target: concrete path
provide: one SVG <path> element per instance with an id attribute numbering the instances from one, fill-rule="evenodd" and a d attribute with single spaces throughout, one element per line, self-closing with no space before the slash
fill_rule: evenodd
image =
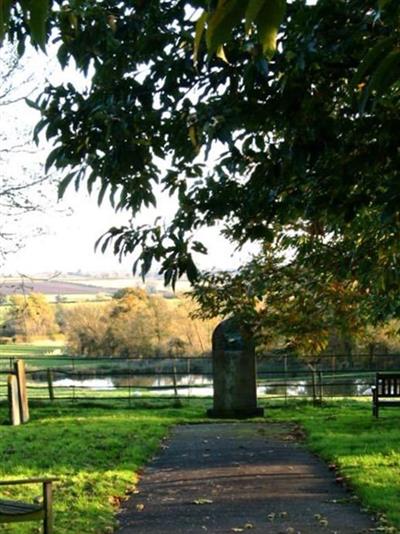
<path id="1" fill-rule="evenodd" d="M 267 423 L 218 423 L 181 426 L 177 427 L 161 453 L 144 471 L 136 494 L 127 501 L 119 517 L 120 527 L 116 534 L 179 534 L 253 532 L 304 534 L 354 534 L 375 532 L 376 525 L 373 520 L 335 480 L 335 476 L 323 462 L 305 450 L 297 440 L 292 427 Z"/>

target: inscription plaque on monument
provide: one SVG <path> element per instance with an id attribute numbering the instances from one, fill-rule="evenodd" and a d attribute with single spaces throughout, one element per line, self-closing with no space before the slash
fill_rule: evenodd
<path id="1" fill-rule="evenodd" d="M 220 323 L 214 331 L 212 339 L 214 393 L 213 398 L 213 408 L 207 412 L 210 417 L 227 418 L 243 418 L 259 416 L 263 416 L 263 409 L 257 407 L 256 364 L 254 343 L 251 336 L 244 336 L 240 331 L 235 318 L 230 318 Z"/>

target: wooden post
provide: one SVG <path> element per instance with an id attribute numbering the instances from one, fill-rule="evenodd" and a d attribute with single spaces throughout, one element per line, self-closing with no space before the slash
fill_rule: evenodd
<path id="1" fill-rule="evenodd" d="M 15 372 L 18 384 L 19 404 L 20 408 L 21 420 L 22 423 L 25 423 L 29 421 L 29 411 L 27 391 L 26 380 L 25 364 L 23 360 L 17 360 L 14 365 Z"/>
<path id="2" fill-rule="evenodd" d="M 14 375 L 8 375 L 8 392 L 9 414 L 9 418 L 11 425 L 16 426 L 21 424 L 21 415 L 19 401 L 18 386 L 17 377 Z"/>
<path id="3" fill-rule="evenodd" d="M 174 406 L 179 407 L 181 406 L 181 402 L 179 396 L 178 397 L 177 378 L 177 374 L 176 359 L 174 356 L 173 363 L 173 381 L 174 395 L 175 399 L 174 402 Z"/>
<path id="4" fill-rule="evenodd" d="M 320 370 L 318 371 L 319 387 L 319 401 L 322 405 L 323 399 L 323 380 L 322 371 Z"/>
<path id="5" fill-rule="evenodd" d="M 285 392 L 285 404 L 287 404 L 288 396 L 288 369 L 287 360 L 287 356 L 285 353 L 284 358 L 284 368 Z"/>
<path id="6" fill-rule="evenodd" d="M 49 367 L 47 370 L 47 377 L 48 387 L 49 397 L 52 402 L 55 398 L 54 394 L 53 381 L 53 373 L 51 369 Z"/>
<path id="7" fill-rule="evenodd" d="M 44 518 L 44 529 L 43 527 L 44 534 L 53 534 L 53 520 L 52 497 L 52 483 L 46 480 L 43 485 L 43 496 Z"/>
<path id="8" fill-rule="evenodd" d="M 312 389 L 313 403 L 315 405 L 317 403 L 316 386 L 316 372 L 314 368 L 312 366 L 311 371 L 312 385 Z"/>

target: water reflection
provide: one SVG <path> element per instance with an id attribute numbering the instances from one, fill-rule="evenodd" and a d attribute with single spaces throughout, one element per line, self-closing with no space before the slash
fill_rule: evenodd
<path id="1" fill-rule="evenodd" d="M 139 396 L 151 394 L 171 396 L 175 394 L 175 388 L 180 396 L 206 397 L 213 395 L 212 377 L 208 375 L 196 375 L 190 374 L 177 376 L 175 384 L 173 375 L 157 375 L 126 376 L 110 376 L 79 378 L 62 377 L 58 376 L 53 382 L 54 388 L 80 388 L 95 391 L 107 391 L 129 389 L 132 395 Z M 263 379 L 256 388 L 258 397 L 268 396 L 281 397 L 313 397 L 313 387 L 311 381 L 301 378 L 285 381 L 283 379 L 276 383 Z M 315 394 L 327 397 L 340 396 L 371 396 L 371 387 L 366 379 L 347 379 L 330 377 L 321 384 L 322 392 L 318 382 L 315 386 Z M 47 385 L 42 376 L 35 379 L 32 377 L 34 384 L 43 386 Z"/>

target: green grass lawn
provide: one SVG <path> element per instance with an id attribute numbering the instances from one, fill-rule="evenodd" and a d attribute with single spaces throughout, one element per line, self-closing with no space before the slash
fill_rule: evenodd
<path id="1" fill-rule="evenodd" d="M 115 524 L 114 516 L 119 498 L 134 487 L 140 469 L 158 449 L 161 440 L 175 423 L 202 421 L 205 411 L 205 400 L 185 402 L 183 408 L 174 408 L 165 401 L 152 401 L 138 400 L 135 408 L 127 409 L 125 402 L 117 406 L 56 404 L 49 406 L 31 405 L 32 420 L 27 425 L 19 427 L 0 426 L 0 479 L 53 475 L 62 478 L 55 488 L 56 534 L 106 534 L 113 531 Z M 297 422 L 306 430 L 306 442 L 309 447 L 328 461 L 338 465 L 343 476 L 347 477 L 365 505 L 376 511 L 384 513 L 393 524 L 400 528 L 400 409 L 383 409 L 379 420 L 372 419 L 370 403 L 363 401 L 335 401 L 320 407 L 294 402 L 286 406 L 281 403 L 266 407 L 266 420 Z M 13 525 L 0 525 L 0 533 L 33 534 L 38 532 L 39 522 Z M 40 487 L 7 487 L 9 498 L 34 497 L 40 493 Z M 6 406 L 0 407 L 0 422 L 6 418 Z"/>

